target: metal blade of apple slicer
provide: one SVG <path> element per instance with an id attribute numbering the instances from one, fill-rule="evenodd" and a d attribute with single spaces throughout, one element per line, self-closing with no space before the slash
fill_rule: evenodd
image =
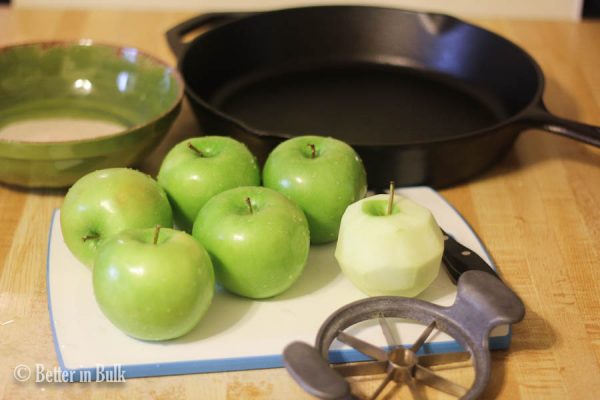
<path id="1" fill-rule="evenodd" d="M 469 270 L 460 273 L 457 286 L 457 296 L 453 305 L 444 307 L 418 299 L 392 296 L 381 296 L 358 300 L 337 310 L 324 322 L 317 334 L 314 347 L 298 342 L 291 343 L 284 351 L 284 363 L 291 375 L 309 394 L 324 399 L 353 399 L 347 378 L 369 375 L 381 379 L 367 398 L 372 399 L 391 398 L 397 388 L 406 386 L 406 390 L 398 393 L 409 393 L 412 398 L 418 400 L 425 399 L 425 386 L 448 395 L 467 400 L 479 399 L 487 384 L 491 373 L 491 358 L 487 345 L 489 333 L 496 326 L 518 322 L 524 317 L 524 305 L 517 295 L 493 274 L 479 270 Z M 372 361 L 329 366 L 330 347 L 336 339 L 372 359 Z M 346 332 L 346 329 L 368 320 L 377 320 L 387 344 L 387 350 Z M 426 343 L 438 330 L 452 337 L 467 351 L 429 354 L 419 354 L 428 349 Z M 467 367 L 474 369 L 474 381 L 466 387 L 441 375 L 441 369 L 433 367 L 468 361 Z M 393 319 L 408 320 L 423 324 L 425 328 L 410 347 L 401 346 L 396 330 L 401 325 L 393 324 Z"/>

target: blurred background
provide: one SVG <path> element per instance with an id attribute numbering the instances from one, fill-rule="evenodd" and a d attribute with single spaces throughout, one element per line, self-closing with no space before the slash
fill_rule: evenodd
<path id="1" fill-rule="evenodd" d="M 584 17 L 600 17 L 600 0 L 477 0 L 368 0 L 357 1 L 347 0 L 314 0 L 310 1 L 294 0 L 135 0 L 0 0 L 0 3 L 9 3 L 16 7 L 72 8 L 77 9 L 93 8 L 128 9 L 141 9 L 150 10 L 154 9 L 187 10 L 200 12 L 209 11 L 249 10 L 272 9 L 306 5 L 327 4 L 362 4 L 386 6 L 442 12 L 465 16 L 525 18 L 534 19 L 551 19 L 578 20 Z"/>

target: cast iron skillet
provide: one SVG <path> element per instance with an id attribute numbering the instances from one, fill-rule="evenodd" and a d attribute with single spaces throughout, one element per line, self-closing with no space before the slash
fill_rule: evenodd
<path id="1" fill-rule="evenodd" d="M 279 141 L 298 135 L 314 134 L 332 136 L 350 143 L 359 152 L 366 166 L 370 188 L 377 190 L 387 186 L 393 178 L 398 186 L 424 184 L 436 187 L 448 186 L 474 176 L 497 162 L 510 148 L 519 133 L 528 128 L 539 128 L 600 147 L 600 128 L 560 118 L 548 112 L 542 101 L 544 78 L 539 66 L 525 51 L 500 36 L 447 15 L 413 12 L 396 9 L 355 6 L 325 6 L 290 9 L 252 14 L 219 13 L 202 15 L 182 23 L 167 32 L 168 42 L 179 60 L 179 67 L 187 86 L 187 95 L 202 130 L 208 134 L 230 135 L 246 143 L 261 161 Z M 203 27 L 209 30 L 189 43 L 183 43 L 184 34 Z"/>

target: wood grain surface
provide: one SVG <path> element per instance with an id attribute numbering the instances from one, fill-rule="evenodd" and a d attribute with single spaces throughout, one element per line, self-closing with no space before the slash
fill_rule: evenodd
<path id="1" fill-rule="evenodd" d="M 493 353 L 493 375 L 484 398 L 519 399 L 598 399 L 600 391 L 600 150 L 560 137 L 538 131 L 528 131 L 521 135 L 509 155 L 492 170 L 470 183 L 442 191 L 443 195 L 467 218 L 490 250 L 506 281 L 523 299 L 527 308 L 526 320 L 514 326 L 512 350 Z M 61 206 L 64 190 L 21 190 L 0 186 L 0 399 L 154 398 L 251 399 L 277 399 L 308 398 L 281 369 L 136 379 L 118 384 L 95 383 L 55 384 L 18 383 L 13 376 L 14 368 L 21 363 L 33 367 L 37 362 L 51 369 L 57 365 L 47 309 L 45 270 L 47 238 L 52 209 Z M 541 65 L 547 77 L 546 102 L 549 108 L 560 115 L 600 125 L 600 22 L 573 23 L 498 19 L 473 21 L 514 41 L 530 52 Z M 175 64 L 162 35 L 168 28 L 193 15 L 189 13 L 34 10 L 0 8 L 0 45 L 28 41 L 89 38 L 104 42 L 135 46 Z M 153 174 L 164 154 L 176 141 L 199 133 L 186 106 L 169 137 L 142 167 Z M 353 384 L 357 393 L 368 394 L 376 387 L 376 380 L 362 378 Z M 471 372 L 467 367 L 448 370 L 447 375 L 460 381 L 470 380 Z M 396 391 L 386 397 L 395 398 L 407 393 Z"/>

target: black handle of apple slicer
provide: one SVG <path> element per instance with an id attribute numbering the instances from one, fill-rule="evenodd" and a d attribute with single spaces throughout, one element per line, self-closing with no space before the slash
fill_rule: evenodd
<path id="1" fill-rule="evenodd" d="M 444 248 L 442 259 L 447 268 L 448 272 L 454 283 L 456 283 L 461 275 L 465 272 L 471 270 L 479 270 L 491 274 L 497 278 L 500 279 L 500 278 L 493 268 L 488 264 L 475 252 L 458 242 L 450 235 L 442 230 L 445 237 Z"/>

